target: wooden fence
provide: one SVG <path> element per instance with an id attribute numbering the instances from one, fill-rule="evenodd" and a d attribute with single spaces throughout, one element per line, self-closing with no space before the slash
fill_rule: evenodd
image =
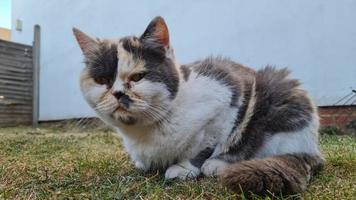
<path id="1" fill-rule="evenodd" d="M 33 46 L 0 40 L 0 126 L 4 126 L 33 123 L 35 125 L 37 124 L 38 116 L 38 89 L 39 41 L 39 27 L 35 26 L 35 38 Z"/>

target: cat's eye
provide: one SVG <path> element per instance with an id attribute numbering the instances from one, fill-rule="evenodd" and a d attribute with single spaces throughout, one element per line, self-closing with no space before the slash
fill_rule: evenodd
<path id="1" fill-rule="evenodd" d="M 130 77 L 130 81 L 138 82 L 139 81 L 147 74 L 143 72 L 142 73 L 138 73 L 133 75 Z"/>
<path id="2" fill-rule="evenodd" d="M 102 85 L 108 85 L 108 86 L 112 84 L 112 82 L 111 78 L 99 77 L 101 78 L 95 78 L 94 81 L 99 84 Z"/>

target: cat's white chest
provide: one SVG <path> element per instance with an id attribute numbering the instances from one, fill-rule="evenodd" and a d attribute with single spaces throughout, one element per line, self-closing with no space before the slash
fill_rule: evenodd
<path id="1" fill-rule="evenodd" d="M 185 139 L 184 137 L 180 137 L 178 132 L 172 133 L 174 132 L 165 133 L 157 130 L 153 133 L 144 133 L 147 134 L 151 134 L 152 137 L 148 138 L 147 140 L 143 140 L 139 142 L 131 139 L 124 135 L 124 144 L 132 159 L 134 160 L 136 167 L 146 170 L 152 167 L 166 167 L 183 158 L 186 158 L 193 155 L 194 156 L 196 151 L 197 153 L 200 145 L 199 142 L 203 140 L 200 138 L 204 133 L 197 133 L 196 135 L 192 136 L 190 140 Z"/>
<path id="2" fill-rule="evenodd" d="M 168 123 L 159 128 L 149 130 L 144 128 L 140 129 L 126 130 L 123 136 L 125 147 L 136 164 L 136 166 L 143 169 L 147 169 L 153 166 L 164 167 L 168 166 L 178 161 L 192 158 L 205 148 L 214 146 L 229 133 L 233 124 L 237 110 L 230 107 L 231 96 L 231 92 L 228 88 L 217 81 L 202 76 L 197 78 L 195 74 L 191 74 L 192 81 L 180 85 L 180 90 L 172 107 L 171 114 Z"/>

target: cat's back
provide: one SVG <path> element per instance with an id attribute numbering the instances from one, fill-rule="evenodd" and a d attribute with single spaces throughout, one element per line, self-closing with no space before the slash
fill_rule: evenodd
<path id="1" fill-rule="evenodd" d="M 307 92 L 300 88 L 300 82 L 296 79 L 290 77 L 290 71 L 286 68 L 278 69 L 271 66 L 267 66 L 257 71 L 253 69 L 240 64 L 229 59 L 218 57 L 208 57 L 208 58 L 183 66 L 195 72 L 197 77 L 201 76 L 205 76 L 217 81 L 226 86 L 234 92 L 236 104 L 238 104 L 239 97 L 245 97 L 244 100 L 247 104 L 251 95 L 255 96 L 254 107 L 254 113 L 260 117 L 267 115 L 271 118 L 271 113 L 275 113 L 280 116 L 294 114 L 292 115 L 303 116 L 306 120 L 311 114 L 317 110 L 308 95 Z"/>
<path id="2" fill-rule="evenodd" d="M 207 76 L 217 80 L 223 80 L 227 82 L 236 80 L 241 79 L 252 81 L 255 76 L 256 72 L 254 69 L 250 68 L 226 58 L 218 57 L 208 57 L 208 58 L 201 60 L 185 65 L 185 67 L 196 72 L 199 75 L 203 76 Z"/>

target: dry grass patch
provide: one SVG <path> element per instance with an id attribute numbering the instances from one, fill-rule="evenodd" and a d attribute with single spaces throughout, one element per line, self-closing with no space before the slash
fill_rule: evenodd
<path id="1" fill-rule="evenodd" d="M 34 129 L 27 127 L 5 128 L 0 129 L 0 199 L 129 199 L 236 199 L 236 195 L 228 191 L 219 184 L 216 179 L 206 178 L 184 182 L 184 181 L 165 181 L 163 175 L 158 173 L 144 174 L 134 169 L 127 155 L 122 149 L 121 140 L 111 132 L 105 129 L 90 130 L 68 129 L 62 127 L 45 125 L 38 129 Z M 307 199 L 351 199 L 356 196 L 356 138 L 349 136 L 335 136 L 325 135 L 320 139 L 327 159 L 327 164 L 323 172 L 316 177 L 307 192 L 302 195 Z"/>

